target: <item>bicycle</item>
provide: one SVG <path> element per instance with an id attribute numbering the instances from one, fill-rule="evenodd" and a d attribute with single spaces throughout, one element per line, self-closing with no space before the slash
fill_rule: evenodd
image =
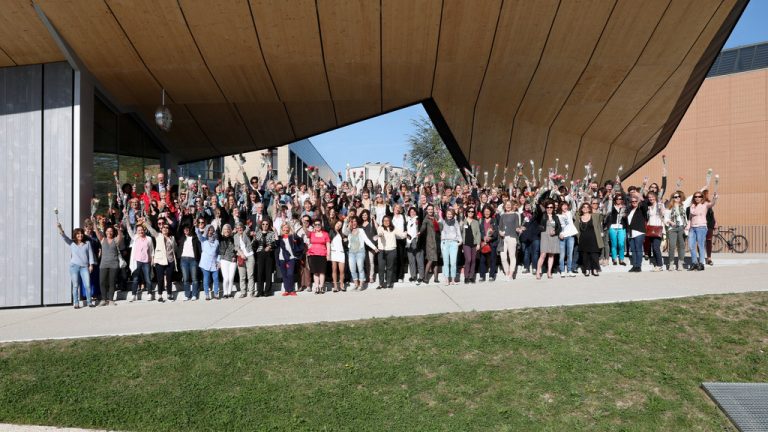
<path id="1" fill-rule="evenodd" d="M 721 252 L 726 245 L 730 251 L 741 254 L 747 251 L 749 244 L 747 239 L 744 235 L 736 234 L 734 228 L 725 229 L 719 228 L 713 237 L 712 251 L 716 253 Z M 724 234 L 730 234 L 730 240 L 725 237 Z"/>

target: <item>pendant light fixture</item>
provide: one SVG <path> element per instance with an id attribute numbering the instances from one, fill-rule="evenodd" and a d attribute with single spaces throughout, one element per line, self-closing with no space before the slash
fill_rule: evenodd
<path id="1" fill-rule="evenodd" d="M 172 122 L 172 116 L 169 108 L 165 106 L 165 91 L 166 90 L 162 89 L 162 105 L 157 108 L 155 112 L 155 121 L 158 128 L 167 133 L 171 128 Z"/>

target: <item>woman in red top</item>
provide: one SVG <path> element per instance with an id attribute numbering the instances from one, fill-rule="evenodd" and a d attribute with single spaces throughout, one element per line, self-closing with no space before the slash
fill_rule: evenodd
<path id="1" fill-rule="evenodd" d="M 307 253 L 307 257 L 310 270 L 313 276 L 313 285 L 315 294 L 323 294 L 325 285 L 325 277 L 327 262 L 330 258 L 330 237 L 328 233 L 322 229 L 322 222 L 318 218 L 313 225 L 313 231 L 309 233 L 309 248 Z"/>

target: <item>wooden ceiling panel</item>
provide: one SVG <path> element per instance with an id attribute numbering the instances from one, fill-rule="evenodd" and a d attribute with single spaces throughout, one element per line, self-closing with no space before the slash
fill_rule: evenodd
<path id="1" fill-rule="evenodd" d="M 720 0 L 674 0 L 670 5 L 635 66 L 584 135 L 580 149 L 576 165 L 581 166 L 591 160 L 600 177 L 604 175 L 601 169 L 605 164 L 610 144 L 643 107 L 654 93 L 678 66 L 720 4 Z M 613 178 L 614 174 L 606 171 L 607 178 Z M 628 160 L 619 162 L 629 164 Z"/>
<path id="2" fill-rule="evenodd" d="M 530 2 L 504 2 L 493 46 L 493 50 L 474 115 L 474 125 L 471 138 L 471 146 L 468 159 L 487 167 L 496 163 L 505 164 L 510 140 L 510 127 L 526 89 L 535 71 L 548 36 L 559 4 L 557 0 Z M 513 166 L 517 161 L 509 161 Z"/>
<path id="3" fill-rule="evenodd" d="M 604 147 L 604 152 L 607 154 L 606 163 L 602 172 L 597 172 L 597 178 L 600 183 L 608 179 L 615 179 L 619 167 L 623 167 L 622 176 L 631 170 L 637 150 L 618 146 L 613 146 L 611 147 Z M 601 165 L 594 165 L 598 170 L 601 169 Z"/>
<path id="4" fill-rule="evenodd" d="M 561 3 L 540 63 L 523 100 L 513 126 L 510 147 L 510 160 L 534 160 L 538 168 L 542 163 L 549 129 L 575 86 L 588 63 L 604 30 L 615 5 L 615 1 L 592 0 L 584 2 L 565 2 Z"/>
<path id="5" fill-rule="evenodd" d="M 220 104 L 188 104 L 187 107 L 190 113 L 215 147 L 226 154 L 243 152 L 255 150 L 256 146 L 244 124 L 240 114 L 232 104 L 224 103 Z"/>
<path id="6" fill-rule="evenodd" d="M 591 60 L 553 124 L 548 137 L 543 167 L 555 166 L 557 158 L 561 167 L 567 164 L 574 166 L 578 152 L 581 137 L 603 108 L 637 61 L 671 0 L 659 0 L 640 2 L 629 0 L 620 0 L 605 29 Z M 625 34 L 632 34 L 633 38 L 625 38 Z"/>
<path id="7" fill-rule="evenodd" d="M 48 31 L 40 20 L 30 1 L 20 0 L 3 0 L 0 9 L 0 65 L 24 65 L 62 61 L 66 59 L 61 52 Z M 3 62 L 3 56 L 11 59 L 11 63 Z"/>
<path id="8" fill-rule="evenodd" d="M 176 103 L 221 103 L 225 101 L 222 93 L 207 68 L 197 48 L 178 3 L 174 0 L 107 0 L 110 9 L 147 67 L 171 96 Z"/>
<path id="9" fill-rule="evenodd" d="M 382 88 L 383 110 L 386 111 L 429 98 L 431 94 L 432 82 L 435 65 L 442 4 L 442 0 L 386 0 L 382 5 L 381 31 L 382 35 Z"/>
<path id="10" fill-rule="evenodd" d="M 310 0 L 297 0 L 288 2 L 280 0 L 251 0 L 252 11 L 267 67 L 271 72 L 279 97 L 284 101 L 298 139 L 308 133 L 325 131 L 337 126 L 336 118 L 326 75 L 318 23 L 318 17 L 315 2 Z"/>
<path id="11" fill-rule="evenodd" d="M 648 138 L 655 133 L 659 125 L 663 125 L 674 109 L 681 95 L 681 89 L 685 88 L 687 82 L 691 77 L 699 61 L 720 29 L 723 21 L 734 7 L 736 0 L 725 0 L 717 11 L 680 66 L 669 78 L 645 107 L 639 112 L 637 116 L 622 132 L 613 144 L 639 151 Z M 707 70 L 701 70 L 698 74 L 706 74 Z"/>
<path id="12" fill-rule="evenodd" d="M 285 108 L 281 102 L 273 103 L 238 103 L 237 107 L 245 122 L 245 124 L 254 140 L 256 147 L 260 149 L 272 146 L 292 142 L 295 138 Z"/>
<path id="13" fill-rule="evenodd" d="M 16 64 L 10 57 L 5 54 L 5 53 L 0 46 L 0 67 L 2 67 L 15 66 Z"/>
<path id="14" fill-rule="evenodd" d="M 207 0 L 181 0 L 180 5 L 195 40 L 216 81 L 220 86 L 227 100 L 234 103 L 246 102 L 251 103 L 273 103 L 279 100 L 263 59 L 248 2 L 240 0 L 229 0 L 212 2 Z"/>
<path id="15" fill-rule="evenodd" d="M 319 0 L 317 3 L 326 69 L 335 106 L 338 124 L 346 124 L 381 112 L 381 16 L 380 3 L 368 0 Z"/>
<path id="16" fill-rule="evenodd" d="M 465 155 L 469 154 L 469 148 L 474 110 L 489 58 L 495 32 L 501 10 L 501 2 L 496 0 L 484 0 L 475 2 L 446 1 L 443 6 L 442 18 L 433 88 L 433 97 L 455 138 Z"/>
<path id="17" fill-rule="evenodd" d="M 36 0 L 41 9 L 89 70 L 110 93 L 124 106 L 133 107 L 141 105 L 153 105 L 159 103 L 161 88 L 149 73 L 104 2 L 89 2 L 85 8 L 82 3 L 75 0 Z"/>
<path id="18" fill-rule="evenodd" d="M 333 129 L 336 126 L 333 118 L 333 105 L 330 100 L 326 101 L 319 101 L 284 102 L 294 128 L 296 139 L 308 138 L 314 135 Z"/>
<path id="19" fill-rule="evenodd" d="M 656 133 L 652 135 L 650 139 L 649 138 L 638 151 L 636 156 L 633 162 L 632 166 L 637 166 L 637 163 L 650 154 L 653 148 L 653 145 L 658 138 L 661 133 L 662 129 L 660 127 L 656 132 Z"/>

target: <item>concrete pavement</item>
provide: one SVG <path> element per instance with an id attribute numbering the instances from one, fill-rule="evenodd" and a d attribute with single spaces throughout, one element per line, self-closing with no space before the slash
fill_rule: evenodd
<path id="1" fill-rule="evenodd" d="M 609 267 L 598 277 L 559 278 L 536 280 L 532 275 L 522 275 L 512 282 L 501 276 L 497 281 L 466 285 L 446 286 L 442 277 L 440 284 L 396 284 L 394 289 L 378 290 L 371 288 L 361 292 L 331 293 L 320 295 L 301 293 L 296 297 L 275 297 L 185 302 L 181 301 L 161 303 L 145 301 L 130 302 L 122 301 L 116 306 L 101 307 L 76 310 L 69 306 L 5 310 L 0 310 L 0 342 L 75 338 L 197 330 L 356 320 L 380 317 L 407 316 L 469 311 L 480 311 L 648 300 L 691 296 L 768 290 L 768 255 L 728 255 L 715 255 L 716 265 L 703 272 L 659 272 L 627 273 L 628 267 Z"/>

